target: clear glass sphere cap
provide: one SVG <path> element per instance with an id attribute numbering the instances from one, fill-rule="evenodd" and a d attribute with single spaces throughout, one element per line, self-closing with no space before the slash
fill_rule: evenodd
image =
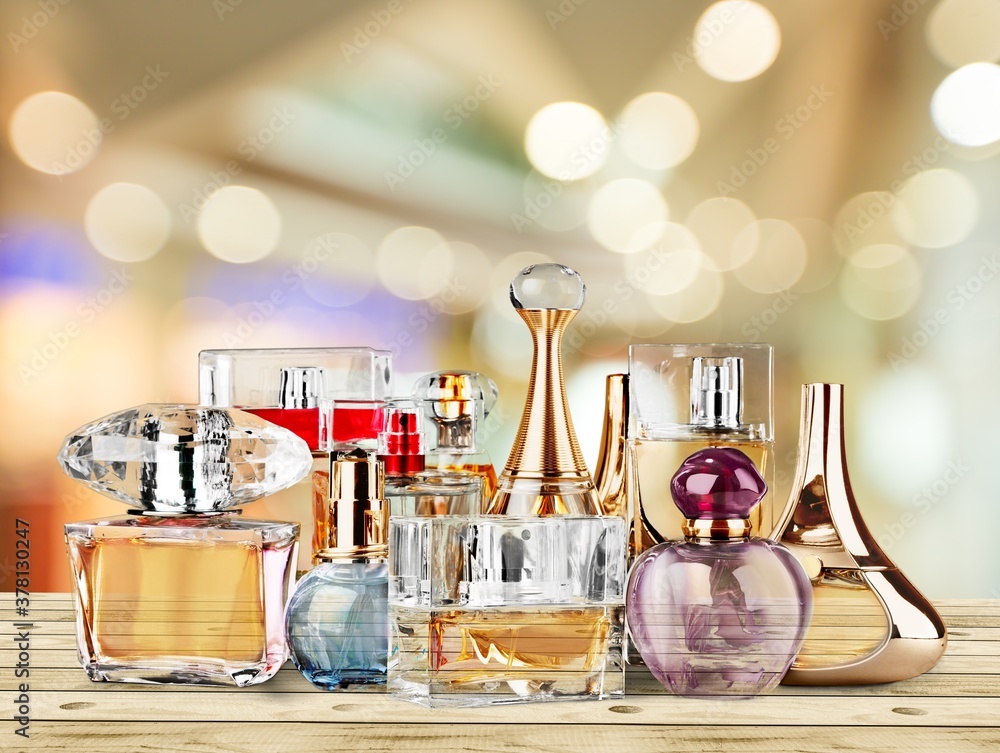
<path id="1" fill-rule="evenodd" d="M 537 310 L 578 310 L 582 308 L 585 299 L 586 287 L 579 273 L 572 269 L 563 265 L 552 263 L 532 265 L 521 270 L 512 281 L 510 287 L 511 302 L 516 309 Z"/>

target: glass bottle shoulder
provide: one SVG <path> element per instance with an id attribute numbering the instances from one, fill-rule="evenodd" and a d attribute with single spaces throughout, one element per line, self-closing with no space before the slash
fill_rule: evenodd
<path id="1" fill-rule="evenodd" d="M 65 524 L 65 535 L 86 538 L 126 538 L 149 537 L 177 539 L 205 539 L 236 540 L 259 536 L 263 543 L 279 544 L 293 541 L 298 537 L 300 525 L 296 523 L 246 518 L 236 514 L 226 513 L 214 515 L 186 515 L 180 516 L 124 515 L 101 518 Z"/>

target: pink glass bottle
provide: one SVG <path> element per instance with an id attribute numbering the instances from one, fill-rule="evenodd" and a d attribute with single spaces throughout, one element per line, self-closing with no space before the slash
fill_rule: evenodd
<path id="1" fill-rule="evenodd" d="M 768 490 L 762 477 L 748 456 L 736 448 L 712 447 L 695 452 L 686 459 L 671 481 L 671 497 L 684 516 L 685 540 L 659 544 L 639 555 L 632 569 L 626 593 L 627 628 L 647 667 L 665 688 L 681 696 L 753 697 L 776 686 L 788 670 L 803 641 L 811 617 L 812 597 L 810 579 L 793 555 L 779 543 L 751 537 L 750 513 Z"/>

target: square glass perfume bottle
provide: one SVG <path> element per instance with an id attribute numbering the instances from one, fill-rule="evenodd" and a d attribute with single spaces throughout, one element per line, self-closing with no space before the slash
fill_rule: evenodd
<path id="1" fill-rule="evenodd" d="M 374 444 L 384 422 L 384 403 L 392 388 L 391 353 L 366 347 L 342 348 L 253 349 L 207 350 L 199 354 L 200 401 L 206 405 L 239 408 L 293 431 L 307 442 L 314 459 L 312 473 L 299 484 L 264 500 L 253 509 L 256 514 L 294 520 L 301 524 L 303 545 L 298 555 L 297 570 L 300 575 L 312 567 L 315 547 L 325 545 L 316 539 L 313 523 L 312 475 L 328 474 L 329 448 L 352 444 Z"/>
<path id="2" fill-rule="evenodd" d="M 773 489 L 773 358 L 771 345 L 764 344 L 631 345 L 629 358 L 630 420 L 628 445 L 633 492 L 629 553 L 631 559 L 657 543 L 684 539 L 684 518 L 671 499 L 670 480 L 690 454 L 708 447 L 734 447 L 747 455 L 763 477 L 768 489 Z M 753 536 L 769 537 L 780 513 L 770 492 L 750 515 Z"/>
<path id="3" fill-rule="evenodd" d="M 488 515 L 482 516 L 406 517 L 390 518 L 389 602 L 391 638 L 389 690 L 398 697 L 429 706 L 475 706 L 521 702 L 622 697 L 625 688 L 622 650 L 625 562 L 625 521 L 617 517 Z"/>
<path id="4" fill-rule="evenodd" d="M 286 658 L 282 614 L 293 576 L 298 534 L 298 524 L 244 519 L 234 507 L 295 484 L 308 473 L 312 459 L 306 443 L 292 432 L 238 410 L 193 406 L 148 404 L 116 413 L 88 424 L 67 436 L 58 459 L 68 476 L 131 506 L 128 515 L 68 524 L 64 527 L 76 593 L 77 642 L 80 661 L 93 681 L 247 685 L 261 683 L 274 675 Z"/>

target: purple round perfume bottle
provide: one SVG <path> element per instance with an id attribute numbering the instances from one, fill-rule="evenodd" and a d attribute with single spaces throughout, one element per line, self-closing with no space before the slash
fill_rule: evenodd
<path id="1" fill-rule="evenodd" d="M 675 503 L 685 516 L 685 541 L 672 541 L 652 547 L 639 556 L 630 572 L 626 604 L 627 626 L 634 643 L 652 674 L 671 692 L 687 696 L 714 695 L 742 698 L 755 696 L 776 686 L 787 672 L 805 637 L 812 611 L 812 588 L 807 574 L 788 549 L 769 540 L 750 537 L 749 513 L 767 492 L 766 484 L 751 460 L 736 448 L 712 447 L 689 455 L 671 481 L 671 493 Z"/>

